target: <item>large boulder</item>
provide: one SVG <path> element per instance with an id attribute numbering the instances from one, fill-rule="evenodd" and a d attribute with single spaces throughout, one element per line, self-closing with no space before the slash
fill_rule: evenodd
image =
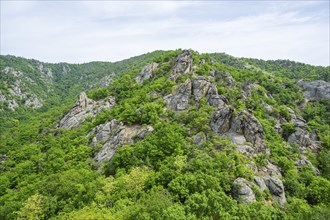
<path id="1" fill-rule="evenodd" d="M 152 77 L 152 76 L 156 70 L 159 64 L 154 62 L 151 63 L 144 67 L 140 73 L 136 76 L 136 79 L 138 83 L 142 83 L 146 80 Z"/>
<path id="2" fill-rule="evenodd" d="M 92 140 L 91 145 L 93 146 L 97 144 L 102 144 L 102 148 L 96 155 L 94 158 L 95 161 L 100 162 L 106 161 L 111 159 L 118 148 L 126 144 L 134 143 L 135 140 L 142 139 L 149 133 L 154 129 L 150 126 L 126 126 L 121 122 L 114 119 L 113 120 L 104 124 L 98 126 L 93 129 L 89 134 L 89 136 L 93 135 L 94 136 Z"/>
<path id="3" fill-rule="evenodd" d="M 302 87 L 305 91 L 304 93 L 307 99 L 312 99 L 319 100 L 323 99 L 330 100 L 330 83 L 321 80 L 311 81 L 313 82 L 308 82 L 301 80 L 300 79 L 297 83 L 298 85 Z"/>
<path id="4" fill-rule="evenodd" d="M 246 179 L 239 177 L 234 181 L 234 185 L 232 191 L 233 198 L 238 201 L 245 204 L 248 203 L 250 203 L 256 201 L 254 192 L 252 191 L 251 186 L 251 185 Z"/>
<path id="5" fill-rule="evenodd" d="M 254 176 L 254 183 L 258 186 L 261 191 L 265 191 L 267 187 L 265 183 L 264 179 L 258 176 Z"/>
<path id="6" fill-rule="evenodd" d="M 174 81 L 176 81 L 177 78 L 182 75 L 192 71 L 192 58 L 190 53 L 189 50 L 184 50 L 182 54 L 181 54 L 176 58 L 174 66 L 169 78 Z"/>
<path id="7" fill-rule="evenodd" d="M 163 98 L 166 103 L 167 101 L 167 107 L 172 110 L 177 111 L 181 111 L 187 109 L 189 106 L 189 99 L 191 95 L 192 84 L 190 79 L 187 79 L 184 83 L 179 85 L 173 90 L 172 94 L 168 95 Z"/>
<path id="8" fill-rule="evenodd" d="M 268 187 L 269 191 L 271 194 L 274 200 L 281 205 L 283 205 L 286 203 L 286 199 L 285 195 L 284 186 L 282 182 L 279 178 L 272 176 L 266 179 L 265 180 L 266 186 Z"/>
<path id="9" fill-rule="evenodd" d="M 98 113 L 104 109 L 110 109 L 115 103 L 114 99 L 113 97 L 109 97 L 105 99 L 98 101 L 94 101 L 88 98 L 85 92 L 82 92 L 78 97 L 78 101 L 74 104 L 73 108 L 63 117 L 57 126 L 57 127 L 61 128 L 68 129 L 75 127 L 77 127 L 86 120 L 87 117 L 93 117 Z"/>

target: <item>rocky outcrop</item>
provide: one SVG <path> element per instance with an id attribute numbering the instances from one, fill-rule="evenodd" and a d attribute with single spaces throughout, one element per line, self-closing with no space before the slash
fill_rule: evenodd
<path id="1" fill-rule="evenodd" d="M 6 96 L 2 94 L 1 89 L 0 91 L 0 101 L 6 101 Z"/>
<path id="2" fill-rule="evenodd" d="M 233 87 L 237 86 L 236 85 L 236 82 L 230 73 L 226 72 L 224 72 L 214 71 L 214 74 L 213 74 L 216 80 L 218 80 L 222 81 L 224 86 Z"/>
<path id="3" fill-rule="evenodd" d="M 208 79 L 202 76 L 198 76 L 192 80 L 192 90 L 194 97 L 195 101 L 200 101 L 201 98 L 205 97 L 209 90 L 211 86 L 213 86 Z"/>
<path id="4" fill-rule="evenodd" d="M 14 100 L 8 100 L 8 108 L 12 110 L 12 111 L 16 111 L 14 110 L 19 107 L 18 103 Z"/>
<path id="5" fill-rule="evenodd" d="M 12 88 L 9 88 L 9 92 L 12 96 L 16 96 L 20 98 L 21 99 L 26 97 L 26 94 L 21 91 L 21 82 L 20 80 L 16 80 L 12 86 Z"/>
<path id="6" fill-rule="evenodd" d="M 246 179 L 239 177 L 234 181 L 234 185 L 232 191 L 233 198 L 238 201 L 245 204 L 248 203 L 250 203 L 256 201 L 254 192 L 252 191 L 251 186 L 251 185 Z"/>
<path id="7" fill-rule="evenodd" d="M 189 99 L 191 95 L 192 84 L 190 79 L 187 79 L 184 83 L 179 85 L 174 89 L 172 94 L 168 95 L 163 98 L 166 103 L 167 101 L 167 107 L 172 110 L 177 111 L 181 111 L 187 109 L 189 105 Z"/>
<path id="8" fill-rule="evenodd" d="M 143 68 L 141 72 L 136 76 L 136 79 L 138 83 L 142 83 L 146 80 L 152 77 L 152 76 L 156 70 L 159 64 L 154 62 L 150 64 L 149 64 Z"/>
<path id="9" fill-rule="evenodd" d="M 93 117 L 104 109 L 108 109 L 112 107 L 115 103 L 114 99 L 113 97 L 109 97 L 105 99 L 98 101 L 94 101 L 88 98 L 85 92 L 83 92 L 78 96 L 78 100 L 70 111 L 61 120 L 58 125 L 59 128 L 70 129 L 70 128 L 79 126 L 82 122 L 84 122 L 87 117 Z"/>
<path id="10" fill-rule="evenodd" d="M 224 105 L 223 108 L 220 108 L 214 112 L 212 117 L 211 119 L 210 126 L 213 131 L 219 135 L 222 135 L 228 131 L 229 131 L 230 128 L 234 110 L 227 105 Z"/>
<path id="11" fill-rule="evenodd" d="M 301 150 L 303 154 L 306 150 L 308 148 L 314 151 L 318 151 L 320 147 L 319 144 L 320 143 L 316 140 L 316 136 L 311 134 L 306 130 L 304 130 L 298 127 L 297 130 L 288 137 L 288 142 L 297 144 L 300 146 L 300 150 Z"/>
<path id="12" fill-rule="evenodd" d="M 296 161 L 296 163 L 295 163 L 299 170 L 306 166 L 310 167 L 314 172 L 316 175 L 320 175 L 320 171 L 305 157 L 302 156 L 301 158 Z"/>
<path id="13" fill-rule="evenodd" d="M 330 83 L 321 80 L 311 81 L 313 82 L 308 82 L 301 80 L 300 80 L 296 83 L 306 91 L 304 93 L 307 99 L 312 99 L 319 100 L 323 99 L 330 100 Z"/>
<path id="14" fill-rule="evenodd" d="M 27 107 L 31 107 L 35 109 L 38 108 L 42 107 L 42 103 L 39 100 L 36 95 L 33 94 L 30 98 L 25 101 L 24 105 Z"/>
<path id="15" fill-rule="evenodd" d="M 257 176 L 254 176 L 254 183 L 258 186 L 261 191 L 265 191 L 267 187 L 264 181 L 261 177 Z"/>
<path id="16" fill-rule="evenodd" d="M 149 133 L 154 129 L 150 126 L 126 126 L 121 122 L 114 119 L 113 120 L 104 124 L 98 126 L 93 129 L 89 134 L 94 136 L 92 140 L 91 145 L 93 146 L 99 143 L 102 144 L 102 149 L 98 152 L 94 158 L 97 162 L 101 162 L 109 160 L 112 158 L 117 149 L 125 144 L 129 144 L 134 143 L 134 140 L 138 139 L 142 139 Z"/>
<path id="17" fill-rule="evenodd" d="M 286 203 L 286 199 L 285 195 L 284 186 L 281 180 L 278 178 L 274 176 L 272 176 L 270 177 L 265 179 L 266 186 L 268 187 L 269 191 L 271 194 L 273 198 L 278 204 L 283 205 Z"/>
<path id="18" fill-rule="evenodd" d="M 258 120 L 249 112 L 246 110 L 242 110 L 232 122 L 231 127 L 231 132 L 235 132 L 239 134 L 243 134 L 246 140 L 247 141 L 252 143 L 254 147 L 255 152 L 258 153 L 265 153 L 266 151 L 265 145 L 264 142 L 264 132 L 262 126 Z"/>
<path id="19" fill-rule="evenodd" d="M 106 87 L 110 85 L 110 84 L 113 80 L 115 76 L 115 74 L 113 71 L 112 73 L 108 75 L 103 77 L 100 81 L 97 86 L 100 87 Z"/>
<path id="20" fill-rule="evenodd" d="M 283 206 L 286 202 L 285 192 L 283 183 L 280 179 L 282 176 L 279 168 L 278 167 L 267 160 L 265 160 L 266 165 L 258 169 L 258 175 L 260 176 L 255 176 L 254 181 L 257 186 L 263 191 L 265 190 L 266 185 L 269 190 L 269 191 L 272 196 L 274 201 Z"/>
<path id="21" fill-rule="evenodd" d="M 184 50 L 183 53 L 178 56 L 175 61 L 175 64 L 169 78 L 174 81 L 176 81 L 177 78 L 182 75 L 192 71 L 192 58 L 190 53 L 188 50 Z"/>

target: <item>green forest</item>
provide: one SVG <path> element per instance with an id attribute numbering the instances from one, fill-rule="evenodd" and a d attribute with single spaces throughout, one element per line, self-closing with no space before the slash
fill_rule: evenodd
<path id="1" fill-rule="evenodd" d="M 191 220 L 196 219 L 307 219 L 330 219 L 330 67 L 315 66 L 286 60 L 267 61 L 247 58 L 236 58 L 224 53 L 203 54 L 195 51 L 178 49 L 174 51 L 157 51 L 118 62 L 96 62 L 81 64 L 53 64 L 11 56 L 0 56 L 0 219 L 6 220 L 23 219 L 39 220 L 46 219 L 58 220 L 63 219 L 104 219 L 108 220 L 137 219 Z M 37 97 L 42 106 L 31 107 L 32 97 Z"/>

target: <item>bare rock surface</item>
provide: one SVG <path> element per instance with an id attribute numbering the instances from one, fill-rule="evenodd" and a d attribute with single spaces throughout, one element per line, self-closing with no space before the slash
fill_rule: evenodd
<path id="1" fill-rule="evenodd" d="M 58 125 L 59 128 L 69 129 L 75 127 L 79 126 L 80 124 L 84 122 L 87 117 L 93 117 L 104 109 L 110 109 L 115 103 L 114 99 L 113 97 L 109 97 L 105 99 L 98 101 L 94 101 L 88 98 L 85 92 L 83 92 L 78 96 L 78 100 L 73 107 L 61 120 Z"/>
<path id="2" fill-rule="evenodd" d="M 153 74 L 156 70 L 159 65 L 158 63 L 153 62 L 144 67 L 140 73 L 136 76 L 136 79 L 138 83 L 142 83 L 146 80 L 152 77 Z"/>
<path id="3" fill-rule="evenodd" d="M 233 198 L 238 201 L 244 204 L 249 203 L 256 201 L 254 192 L 252 191 L 251 186 L 251 185 L 246 179 L 239 177 L 234 182 L 234 186 L 232 192 Z"/>
<path id="4" fill-rule="evenodd" d="M 182 75 L 192 71 L 192 61 L 193 61 L 190 53 L 188 50 L 184 50 L 183 53 L 178 56 L 175 61 L 175 64 L 169 78 L 174 81 L 176 81 L 177 78 Z"/>
<path id="5" fill-rule="evenodd" d="M 310 82 L 302 81 L 304 80 L 300 80 L 296 83 L 306 91 L 304 93 L 307 99 L 311 99 L 313 98 L 317 100 L 319 100 L 323 99 L 330 100 L 330 83 L 326 82 L 322 80 L 318 80 Z"/>
<path id="6" fill-rule="evenodd" d="M 164 101 L 166 101 L 168 105 L 166 106 L 170 109 L 176 111 L 181 111 L 187 109 L 189 106 L 189 99 L 191 95 L 192 85 L 191 80 L 189 79 L 187 79 L 184 83 L 180 84 L 173 90 L 172 94 L 169 95 L 164 97 Z"/>
<path id="7" fill-rule="evenodd" d="M 106 161 L 111 159 L 118 148 L 125 144 L 129 144 L 134 143 L 135 138 L 142 139 L 149 133 L 153 131 L 153 128 L 150 126 L 126 126 L 121 122 L 114 119 L 113 120 L 104 124 L 98 126 L 93 129 L 89 134 L 95 136 L 92 140 L 91 145 L 93 146 L 99 143 L 102 144 L 102 149 L 98 152 L 94 158 L 95 161 L 100 162 Z"/>

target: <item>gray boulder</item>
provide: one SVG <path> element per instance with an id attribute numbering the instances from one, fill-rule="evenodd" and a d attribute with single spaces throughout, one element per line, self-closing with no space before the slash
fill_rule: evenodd
<path id="1" fill-rule="evenodd" d="M 153 62 L 144 67 L 140 73 L 136 76 L 136 79 L 138 83 L 142 83 L 146 80 L 152 77 L 153 74 L 156 70 L 159 65 L 158 63 Z"/>
<path id="2" fill-rule="evenodd" d="M 254 192 L 252 191 L 251 186 L 247 181 L 246 179 L 239 177 L 234 182 L 234 186 L 232 190 L 232 194 L 234 199 L 244 204 L 249 203 L 256 201 Z"/>
<path id="3" fill-rule="evenodd" d="M 190 53 L 188 50 L 184 50 L 183 53 L 178 56 L 175 61 L 175 64 L 169 78 L 174 81 L 176 81 L 177 78 L 182 75 L 192 71 L 192 58 Z"/>
<path id="4" fill-rule="evenodd" d="M 261 177 L 257 176 L 254 176 L 254 182 L 260 189 L 262 191 L 266 190 L 267 187 L 264 181 Z"/>
<path id="5" fill-rule="evenodd" d="M 313 82 L 308 82 L 301 80 L 300 80 L 296 83 L 306 91 L 304 93 L 307 99 L 311 99 L 313 98 L 317 100 L 326 99 L 326 100 L 330 100 L 330 83 L 321 80 L 311 81 Z"/>
<path id="6" fill-rule="evenodd" d="M 271 194 L 274 200 L 281 205 L 284 205 L 286 202 L 284 187 L 284 186 L 282 182 L 279 178 L 272 176 L 265 180 L 266 186 L 268 187 L 269 191 Z"/>

